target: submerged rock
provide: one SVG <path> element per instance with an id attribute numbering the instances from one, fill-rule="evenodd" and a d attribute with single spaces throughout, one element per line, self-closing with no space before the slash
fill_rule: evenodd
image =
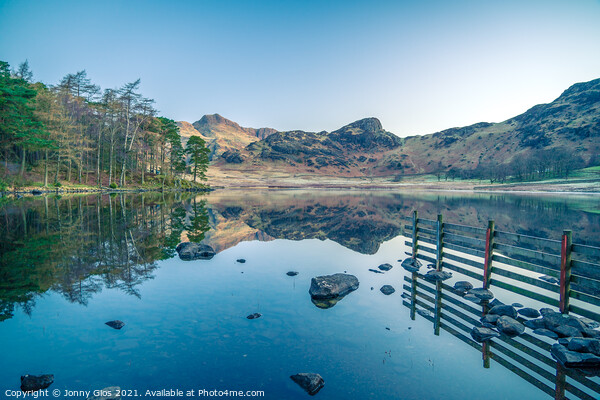
<path id="1" fill-rule="evenodd" d="M 528 318 L 537 318 L 541 315 L 539 311 L 533 308 L 527 307 L 518 310 L 518 314 Z"/>
<path id="2" fill-rule="evenodd" d="M 125 326 L 125 323 L 123 321 L 117 320 L 112 320 L 114 321 L 109 321 L 105 323 L 107 325 L 112 328 L 119 330 L 124 326 Z"/>
<path id="3" fill-rule="evenodd" d="M 263 315 L 260 313 L 254 313 L 249 315 L 245 318 L 250 319 L 256 319 L 261 317 Z"/>
<path id="4" fill-rule="evenodd" d="M 494 298 L 493 294 L 490 290 L 481 288 L 474 288 L 469 291 L 468 294 L 471 294 L 477 297 L 482 300 L 490 300 Z"/>
<path id="5" fill-rule="evenodd" d="M 381 292 L 386 295 L 390 295 L 395 292 L 395 289 L 390 285 L 385 285 L 380 288 L 380 290 Z"/>
<path id="6" fill-rule="evenodd" d="M 378 268 L 383 271 L 388 271 L 392 269 L 393 267 L 392 265 L 388 263 L 385 263 L 380 265 L 379 264 Z"/>
<path id="7" fill-rule="evenodd" d="M 478 342 L 483 342 L 495 337 L 500 337 L 499 333 L 489 328 L 485 327 L 474 327 L 471 331 L 471 335 L 474 340 Z"/>
<path id="8" fill-rule="evenodd" d="M 452 277 L 452 273 L 445 271 L 438 271 L 430 270 L 422 277 L 425 279 L 433 282 L 446 280 Z"/>
<path id="9" fill-rule="evenodd" d="M 401 266 L 406 270 L 410 272 L 418 272 L 422 265 L 420 261 L 415 258 L 408 258 L 403 261 L 402 260 Z"/>
<path id="10" fill-rule="evenodd" d="M 511 337 L 517 336 L 523 334 L 525 330 L 525 326 L 515 319 L 508 316 L 502 315 L 504 316 L 500 316 L 496 323 L 496 325 L 499 331 Z"/>
<path id="11" fill-rule="evenodd" d="M 182 242 L 176 247 L 176 251 L 178 252 L 180 259 L 187 261 L 196 260 L 209 260 L 213 258 L 216 254 L 213 248 L 207 245 L 197 243 L 189 242 Z"/>
<path id="12" fill-rule="evenodd" d="M 509 305 L 496 305 L 489 310 L 489 314 L 503 316 L 508 316 L 512 318 L 517 318 L 517 312 L 515 308 L 513 306 Z"/>
<path id="13" fill-rule="evenodd" d="M 545 281 L 552 284 L 558 284 L 561 282 L 556 278 L 551 276 L 545 275 L 541 276 L 538 279 Z"/>
<path id="14" fill-rule="evenodd" d="M 244 263 L 247 261 L 244 259 L 237 259 L 236 261 L 239 263 Z"/>
<path id="15" fill-rule="evenodd" d="M 356 276 L 347 274 L 337 273 L 338 274 L 324 276 L 320 276 L 312 278 L 309 292 L 312 298 L 317 299 L 329 299 L 343 296 L 355 290 L 359 287 L 359 282 Z"/>
<path id="16" fill-rule="evenodd" d="M 373 269 L 367 269 L 371 272 L 373 272 L 379 274 L 383 274 L 383 272 L 379 270 Z"/>
<path id="17" fill-rule="evenodd" d="M 120 394 L 121 390 L 121 388 L 117 386 L 110 386 L 112 387 L 107 387 L 99 391 L 97 391 L 97 395 L 93 395 L 87 398 L 87 400 L 120 400 L 121 398 Z"/>
<path id="18" fill-rule="evenodd" d="M 38 376 L 26 374 L 28 375 L 21 376 L 21 390 L 24 392 L 38 391 L 39 390 L 45 389 L 53 383 L 54 379 L 54 375 L 50 374 L 40 375 Z"/>
<path id="19" fill-rule="evenodd" d="M 296 271 L 289 271 L 285 274 L 288 276 L 294 276 L 298 275 L 298 272 Z"/>
<path id="20" fill-rule="evenodd" d="M 324 385 L 324 381 L 322 377 L 318 374 L 314 373 L 299 373 L 289 377 L 301 387 L 310 395 L 314 395 L 322 389 Z"/>

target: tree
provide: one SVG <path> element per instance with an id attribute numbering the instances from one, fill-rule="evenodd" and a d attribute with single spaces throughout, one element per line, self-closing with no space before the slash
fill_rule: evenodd
<path id="1" fill-rule="evenodd" d="M 206 173 L 208 166 L 210 150 L 206 146 L 205 141 L 201 137 L 197 136 L 191 136 L 187 144 L 186 149 L 186 153 L 190 156 L 190 160 L 193 167 L 194 182 L 196 182 L 197 175 L 202 180 L 206 180 Z"/>
<path id="2" fill-rule="evenodd" d="M 33 79 L 33 74 L 29 66 L 28 60 L 24 60 L 26 61 L 22 62 L 14 73 L 15 77 L 22 79 L 28 83 L 32 83 Z"/>

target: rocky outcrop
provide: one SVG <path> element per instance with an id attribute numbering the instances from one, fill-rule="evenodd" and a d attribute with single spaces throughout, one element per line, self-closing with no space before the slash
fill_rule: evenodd
<path id="1" fill-rule="evenodd" d="M 21 390 L 24 392 L 38 391 L 39 390 L 45 389 L 51 385 L 54 381 L 54 375 L 50 374 L 36 376 L 34 375 L 27 375 L 21 376 Z"/>
<path id="2" fill-rule="evenodd" d="M 190 242 L 182 242 L 176 247 L 176 251 L 178 252 L 180 259 L 187 261 L 196 260 L 210 260 L 215 256 L 215 252 L 212 247 L 203 244 Z"/>

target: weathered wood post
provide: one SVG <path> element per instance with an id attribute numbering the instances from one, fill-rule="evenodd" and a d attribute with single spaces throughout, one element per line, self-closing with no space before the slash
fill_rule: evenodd
<path id="1" fill-rule="evenodd" d="M 487 369 L 488 368 L 490 368 L 490 352 L 491 342 L 489 341 L 484 341 L 482 344 L 482 351 L 483 367 Z"/>
<path id="2" fill-rule="evenodd" d="M 413 212 L 412 239 L 412 258 L 416 260 L 418 249 L 417 240 L 417 232 L 418 230 L 417 225 L 418 217 L 418 213 L 415 209 Z"/>
<path id="3" fill-rule="evenodd" d="M 486 241 L 485 256 L 484 265 L 483 288 L 488 289 L 490 285 L 493 253 L 494 245 L 494 240 L 495 224 L 494 220 L 488 220 L 488 227 L 486 233 Z"/>
<path id="4" fill-rule="evenodd" d="M 555 393 L 555 400 L 562 400 L 566 399 L 565 395 L 566 383 L 566 372 L 564 367 L 557 361 L 556 366 L 556 370 Z"/>
<path id="5" fill-rule="evenodd" d="M 569 310 L 570 285 L 571 277 L 571 260 L 572 238 L 572 231 L 566 229 L 563 233 L 561 245 L 561 258 L 560 281 L 560 292 L 559 309 L 561 313 L 568 314 Z"/>
<path id="6" fill-rule="evenodd" d="M 436 247 L 436 260 L 435 269 L 438 271 L 442 271 L 443 243 L 443 222 L 442 215 L 438 213 L 437 220 L 437 224 Z"/>

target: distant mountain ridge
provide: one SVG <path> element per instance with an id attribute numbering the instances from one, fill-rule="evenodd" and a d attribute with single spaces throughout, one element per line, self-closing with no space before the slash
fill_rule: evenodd
<path id="1" fill-rule="evenodd" d="M 332 132 L 277 131 L 269 128 L 243 128 L 217 114 L 205 116 L 193 124 L 193 128 L 208 139 L 213 153 L 213 165 L 219 169 L 243 171 L 255 170 L 265 174 L 276 172 L 333 175 L 353 177 L 362 176 L 383 176 L 428 173 L 455 169 L 472 170 L 491 162 L 501 165 L 507 165 L 541 150 L 554 151 L 558 154 L 578 155 L 587 164 L 600 154 L 600 78 L 587 82 L 574 84 L 551 103 L 536 105 L 520 115 L 499 123 L 482 122 L 464 127 L 452 128 L 432 134 L 402 138 L 384 130 L 380 121 L 372 117 L 359 120 Z"/>

